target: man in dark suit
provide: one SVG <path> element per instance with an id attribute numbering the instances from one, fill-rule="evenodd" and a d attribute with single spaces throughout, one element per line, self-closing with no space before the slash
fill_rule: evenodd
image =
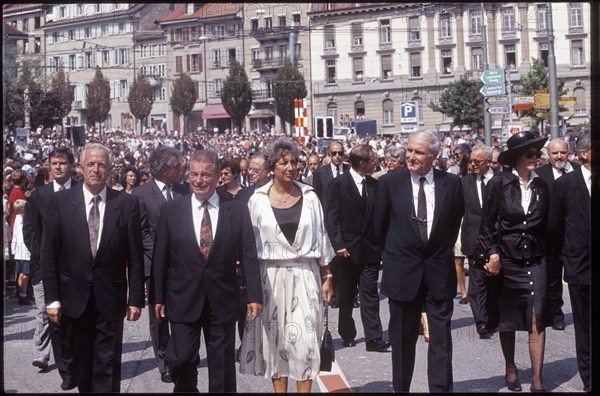
<path id="1" fill-rule="evenodd" d="M 236 273 L 238 261 L 246 284 L 248 304 L 247 311 L 253 320 L 262 313 L 262 293 L 257 255 L 251 221 L 247 206 L 238 200 L 221 201 L 216 189 L 220 174 L 220 165 L 216 152 L 204 150 L 195 152 L 190 160 L 190 185 L 193 193 L 163 205 L 157 229 L 151 282 L 154 289 L 154 313 L 159 320 L 168 320 L 171 325 L 171 334 L 166 355 L 169 369 L 175 383 L 174 392 L 197 392 L 197 366 L 199 362 L 200 332 L 204 331 L 208 362 L 209 392 L 236 392 L 235 355 L 235 322 L 238 317 L 240 302 L 240 289 Z"/>
<path id="2" fill-rule="evenodd" d="M 598 184 L 597 175 L 592 175 L 591 158 L 591 142 L 590 135 L 581 135 L 577 140 L 577 152 L 582 164 L 571 172 L 557 179 L 554 185 L 554 197 L 550 200 L 549 227 L 550 232 L 555 236 L 558 243 L 558 249 L 561 253 L 572 307 L 578 369 L 584 385 L 584 392 L 590 392 L 592 387 L 591 354 L 591 267 L 592 263 L 591 252 L 591 194 L 598 194 Z"/>
<path id="3" fill-rule="evenodd" d="M 336 177 L 341 175 L 348 171 L 348 165 L 343 163 L 344 155 L 344 149 L 343 144 L 339 141 L 332 141 L 328 147 L 328 154 L 331 161 L 328 165 L 323 166 L 317 169 L 313 174 L 312 185 L 321 203 L 325 214 L 326 214 L 327 193 L 332 180 Z M 338 290 L 338 278 L 336 274 L 338 258 L 337 256 L 332 260 L 331 266 L 333 277 L 333 283 L 334 291 L 329 304 L 333 308 L 337 308 L 339 303 Z"/>
<path id="4" fill-rule="evenodd" d="M 377 286 L 381 256 L 379 245 L 373 229 L 373 214 L 377 181 L 370 176 L 376 166 L 376 155 L 368 144 L 354 146 L 349 157 L 351 166 L 350 170 L 332 181 L 328 194 L 326 216 L 326 229 L 338 257 L 337 267 L 339 304 L 339 323 L 338 330 L 343 340 L 343 346 L 350 347 L 355 346 L 356 328 L 352 314 L 355 292 L 358 286 L 361 301 L 360 310 L 365 336 L 367 351 L 385 351 L 390 347 L 389 342 L 382 340 L 382 328 L 379 312 L 379 295 Z"/>
<path id="5" fill-rule="evenodd" d="M 563 278 L 563 263 L 560 257 L 560 251 L 556 249 L 557 244 L 555 240 L 550 247 L 550 253 L 548 257 L 548 300 L 553 322 L 552 328 L 555 330 L 565 330 L 564 314 L 562 308 L 564 302 L 562 298 L 563 286 L 562 282 Z M 568 144 L 563 138 L 555 138 L 548 143 L 548 156 L 549 162 L 535 169 L 535 171 L 546 184 L 551 202 L 555 196 L 554 182 L 564 174 L 571 172 L 580 165 L 568 162 Z"/>
<path id="6" fill-rule="evenodd" d="M 35 355 L 32 365 L 47 371 L 51 348 L 58 371 L 62 379 L 61 388 L 66 391 L 72 389 L 76 386 L 71 368 L 72 360 L 72 355 L 66 340 L 65 327 L 49 321 L 46 312 L 46 307 L 42 277 L 41 259 L 44 224 L 46 220 L 50 198 L 55 192 L 77 187 L 78 183 L 70 179 L 74 162 L 74 155 L 69 149 L 59 147 L 52 151 L 49 156 L 50 170 L 53 182 L 38 188 L 33 191 L 25 207 L 23 230 L 25 244 L 31 253 L 30 264 L 30 279 L 33 289 L 37 311 L 36 320 L 36 327 L 33 339 Z"/>
<path id="7" fill-rule="evenodd" d="M 153 151 L 148 161 L 152 177 L 148 182 L 133 189 L 132 194 L 140 198 L 140 203 L 142 226 L 142 231 L 144 243 L 144 274 L 147 282 L 150 276 L 156 229 L 160 213 L 160 207 L 164 203 L 190 193 L 189 187 L 178 183 L 182 172 L 182 154 L 174 148 L 162 145 Z M 167 321 L 157 321 L 154 315 L 149 315 L 149 329 L 157 365 L 163 382 L 172 382 L 165 358 L 165 353 L 169 338 L 169 326 Z M 149 290 L 150 294 L 154 290 Z"/>
<path id="8" fill-rule="evenodd" d="M 131 195 L 107 188 L 106 182 L 111 172 L 110 151 L 100 144 L 88 144 L 84 149 L 82 156 L 83 185 L 53 194 L 50 201 L 47 221 L 44 233 L 44 249 L 42 257 L 43 279 L 48 318 L 58 324 L 64 322 L 73 356 L 73 373 L 80 392 L 120 392 L 122 347 L 124 317 L 131 321 L 139 319 L 144 303 L 143 248 L 142 239 L 139 200 Z"/>
<path id="9" fill-rule="evenodd" d="M 430 392 L 451 392 L 453 388 L 451 321 L 453 310 L 453 300 L 457 287 L 453 248 L 456 241 L 464 209 L 464 205 L 459 177 L 433 168 L 433 161 L 438 155 L 441 143 L 436 132 L 414 132 L 408 139 L 406 157 L 407 167 L 380 179 L 377 190 L 374 220 L 379 241 L 384 241 L 383 272 L 380 292 L 389 298 L 390 314 L 389 331 L 392 348 L 393 382 L 395 392 L 409 392 L 414 368 L 416 342 L 418 338 L 421 313 L 424 309 L 428 317 L 430 332 L 430 339 L 428 355 L 428 379 Z"/>
<path id="10" fill-rule="evenodd" d="M 483 206 L 485 202 L 485 185 L 495 175 L 491 165 L 493 154 L 493 148 L 479 143 L 472 148 L 469 163 L 472 167 L 472 171 L 461 178 L 461 186 L 465 204 L 464 213 L 461 229 L 461 251 L 469 260 L 469 274 L 468 297 L 479 337 L 484 339 L 490 337 L 489 330 L 491 326 L 488 310 L 494 307 L 491 304 L 493 300 L 492 295 L 499 278 L 487 276 L 487 272 L 482 268 L 475 265 L 476 261 L 474 256 L 483 212 Z"/>
<path id="11" fill-rule="evenodd" d="M 247 204 L 256 189 L 261 187 L 271 180 L 270 171 L 265 166 L 266 159 L 264 152 L 256 152 L 249 162 L 248 173 L 251 182 L 249 186 L 240 190 L 235 198 Z"/>

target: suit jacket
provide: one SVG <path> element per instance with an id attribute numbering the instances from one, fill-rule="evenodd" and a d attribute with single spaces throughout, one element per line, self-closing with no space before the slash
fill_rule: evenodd
<path id="1" fill-rule="evenodd" d="M 436 300 L 453 298 L 456 293 L 456 275 L 454 263 L 454 248 L 464 210 L 464 202 L 458 176 L 434 169 L 435 197 L 435 204 L 431 229 L 427 245 L 423 246 L 420 238 L 415 215 L 411 177 L 408 167 L 381 177 L 377 187 L 374 221 L 379 241 L 384 243 L 383 267 L 381 293 L 395 300 L 406 302 L 414 300 L 422 282 L 427 286 Z"/>
<path id="2" fill-rule="evenodd" d="M 314 172 L 313 177 L 313 182 L 312 186 L 318 197 L 323 207 L 327 206 L 326 205 L 327 199 L 327 194 L 328 188 L 330 184 L 334 177 L 330 164 L 319 168 Z M 349 170 L 349 166 L 342 162 L 342 167 L 344 175 Z"/>
<path id="3" fill-rule="evenodd" d="M 256 184 L 253 184 L 248 187 L 244 188 L 238 192 L 235 199 L 239 200 L 239 201 L 244 203 L 247 205 L 250 198 L 254 193 L 256 188 Z M 223 199 L 225 195 L 220 195 L 221 199 Z"/>
<path id="4" fill-rule="evenodd" d="M 351 260 L 355 264 L 366 264 L 379 263 L 381 257 L 379 244 L 375 235 L 373 225 L 373 216 L 377 181 L 370 176 L 366 176 L 367 198 L 365 202 L 359 192 L 350 172 L 348 171 L 333 180 L 328 192 L 325 214 L 326 218 L 325 222 L 327 231 L 335 251 L 345 248 L 349 251 Z"/>
<path id="5" fill-rule="evenodd" d="M 248 302 L 262 303 L 262 293 L 255 241 L 247 205 L 237 200 L 220 201 L 217 227 L 210 252 L 206 262 L 203 258 L 196 239 L 192 214 L 192 195 L 190 194 L 162 206 L 159 222 L 156 231 L 154 257 L 151 280 L 155 291 L 153 303 L 166 304 L 166 317 L 171 322 L 192 323 L 201 316 L 205 300 L 208 300 L 219 324 L 225 324 L 236 320 L 239 315 L 240 299 L 240 289 L 236 272 L 236 262 L 240 262 L 246 284 Z"/>
<path id="6" fill-rule="evenodd" d="M 153 178 L 146 183 L 133 189 L 132 194 L 140 198 L 140 204 L 142 227 L 142 231 L 144 247 L 144 273 L 146 277 L 150 277 L 155 233 L 160 213 L 160 206 L 167 201 L 163 193 L 158 186 Z M 173 183 L 171 191 L 174 199 L 190 193 L 189 186 L 185 186 L 181 184 Z"/>
<path id="7" fill-rule="evenodd" d="M 54 191 L 54 187 L 53 183 L 49 183 L 34 190 L 27 201 L 25 208 L 23 228 L 24 239 L 27 247 L 31 254 L 30 263 L 30 282 L 35 285 L 42 281 L 42 272 L 40 264 L 40 254 L 44 224 L 47 217 L 49 201 Z M 71 180 L 71 188 L 77 187 L 78 182 Z"/>
<path id="8" fill-rule="evenodd" d="M 555 183 L 555 196 L 550 201 L 549 222 L 548 226 L 551 234 L 553 234 L 558 244 L 557 251 L 562 253 L 564 269 L 564 278 L 569 284 L 586 285 L 591 285 L 591 199 L 580 166 L 573 171 L 557 179 Z"/>
<path id="9" fill-rule="evenodd" d="M 461 177 L 461 185 L 465 206 L 461 229 L 461 251 L 465 256 L 470 257 L 475 254 L 475 247 L 478 245 L 477 240 L 483 214 L 483 210 L 479 200 L 477 179 L 480 177 L 474 173 L 470 173 Z"/>
<path id="10" fill-rule="evenodd" d="M 539 167 L 534 170 L 538 175 L 546 184 L 548 187 L 548 191 L 552 200 L 553 194 L 553 187 L 555 179 L 554 177 L 553 168 L 552 164 L 548 163 Z M 569 161 L 574 170 L 581 166 L 581 165 L 574 163 Z"/>
<path id="11" fill-rule="evenodd" d="M 46 304 L 60 300 L 63 315 L 75 319 L 81 316 L 85 309 L 91 293 L 94 293 L 97 308 L 104 321 L 124 320 L 128 306 L 144 307 L 145 295 L 144 288 L 143 255 L 139 200 L 125 193 L 108 188 L 103 221 L 103 227 L 97 252 L 94 259 L 91 252 L 87 219 L 86 205 L 84 201 L 83 183 L 68 190 L 56 192 L 51 196 L 44 236 L 44 250 L 42 256 L 43 277 Z"/>

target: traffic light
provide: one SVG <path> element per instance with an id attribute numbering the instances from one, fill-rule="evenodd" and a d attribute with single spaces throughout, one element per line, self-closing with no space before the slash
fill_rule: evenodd
<path id="1" fill-rule="evenodd" d="M 316 137 L 318 138 L 322 138 L 324 137 L 325 127 L 324 122 L 325 124 L 324 117 L 315 117 L 315 125 Z"/>
<path id="2" fill-rule="evenodd" d="M 334 124 L 333 117 L 327 116 L 329 117 L 325 117 L 325 122 L 326 126 L 325 131 L 326 129 L 326 134 L 327 138 L 333 138 L 333 130 Z"/>

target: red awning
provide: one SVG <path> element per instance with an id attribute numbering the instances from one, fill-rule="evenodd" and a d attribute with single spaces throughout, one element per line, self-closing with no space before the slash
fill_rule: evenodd
<path id="1" fill-rule="evenodd" d="M 222 104 L 207 104 L 203 110 L 202 117 L 204 119 L 215 119 L 230 118 L 229 114 L 227 113 Z"/>

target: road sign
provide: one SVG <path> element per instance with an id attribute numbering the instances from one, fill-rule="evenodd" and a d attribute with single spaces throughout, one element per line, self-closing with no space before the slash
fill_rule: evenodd
<path id="1" fill-rule="evenodd" d="M 533 108 L 533 104 L 524 103 L 526 104 L 519 103 L 521 104 L 517 104 L 513 105 L 513 108 L 515 111 L 520 110 L 530 110 Z"/>
<path id="2" fill-rule="evenodd" d="M 534 96 L 514 96 L 513 99 L 513 104 L 533 104 L 535 100 Z"/>
<path id="3" fill-rule="evenodd" d="M 549 117 L 550 112 L 538 112 L 537 114 L 536 112 L 536 117 L 541 118 Z"/>
<path id="4" fill-rule="evenodd" d="M 400 106 L 401 116 L 400 120 L 401 124 L 412 123 L 416 123 L 418 119 L 417 111 L 418 107 L 416 102 L 412 101 L 408 102 L 401 102 Z"/>
<path id="5" fill-rule="evenodd" d="M 485 70 L 482 74 L 480 78 L 483 83 L 487 85 L 490 84 L 497 84 L 504 83 L 505 81 L 504 73 L 504 69 L 492 69 L 488 70 Z"/>
<path id="6" fill-rule="evenodd" d="M 573 105 L 577 103 L 576 98 L 574 97 L 560 97 L 558 101 L 558 104 L 561 105 Z"/>
<path id="7" fill-rule="evenodd" d="M 504 106 L 508 105 L 508 102 L 507 97 L 503 96 L 489 96 L 491 97 L 486 97 L 485 100 L 489 105 Z"/>
<path id="8" fill-rule="evenodd" d="M 480 93 L 487 97 L 488 96 L 492 96 L 505 95 L 505 86 L 502 82 L 501 84 L 487 84 L 483 86 L 480 90 Z"/>
<path id="9" fill-rule="evenodd" d="M 534 107 L 537 109 L 549 109 L 550 107 L 550 97 L 549 93 L 542 92 L 538 91 L 536 91 L 534 95 Z"/>
<path id="10" fill-rule="evenodd" d="M 508 114 L 509 112 L 509 108 L 505 106 L 491 106 L 487 108 L 487 111 L 491 114 Z"/>

